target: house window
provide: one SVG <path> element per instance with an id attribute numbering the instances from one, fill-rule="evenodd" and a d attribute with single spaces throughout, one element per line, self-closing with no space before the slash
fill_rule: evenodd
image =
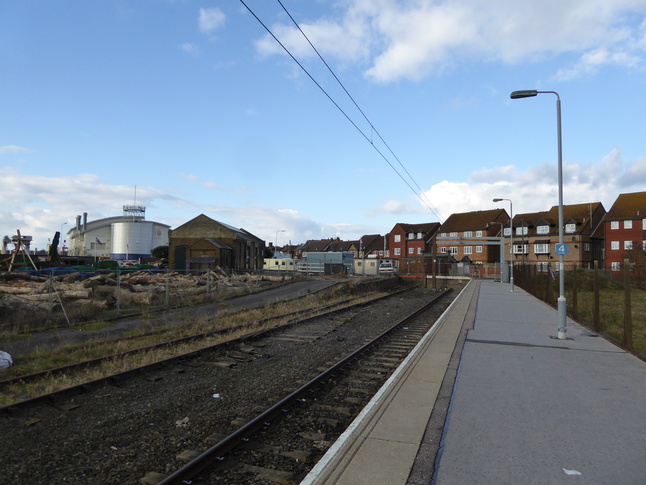
<path id="1" fill-rule="evenodd" d="M 440 247 L 440 253 L 444 254 L 446 253 L 447 249 L 446 247 Z"/>
<path id="2" fill-rule="evenodd" d="M 446 237 L 447 234 L 444 232 L 442 232 L 441 235 L 441 237 Z"/>
<path id="3" fill-rule="evenodd" d="M 394 251 L 395 256 L 400 256 L 401 254 L 401 248 L 395 248 Z"/>
<path id="4" fill-rule="evenodd" d="M 619 262 L 612 262 L 611 265 L 611 269 L 613 272 L 622 270 L 621 269 L 621 266 Z"/>
<path id="5" fill-rule="evenodd" d="M 411 240 L 415 238 L 415 234 L 411 232 L 411 233 L 408 234 L 408 239 Z"/>
<path id="6" fill-rule="evenodd" d="M 537 265 L 537 272 L 545 273 L 549 272 L 549 270 L 550 264 L 547 262 L 539 262 Z"/>
<path id="7" fill-rule="evenodd" d="M 611 241 L 611 250 L 619 250 L 619 241 Z"/>
<path id="8" fill-rule="evenodd" d="M 572 233 L 576 231 L 576 224 L 574 224 L 570 223 L 565 225 L 565 232 L 570 233 Z"/>
<path id="9" fill-rule="evenodd" d="M 550 249 L 550 245 L 549 244 L 541 243 L 537 243 L 539 244 L 534 244 L 534 253 L 537 254 L 548 254 Z"/>
<path id="10" fill-rule="evenodd" d="M 483 251 L 483 246 L 476 246 L 476 253 L 482 253 Z"/>
<path id="11" fill-rule="evenodd" d="M 469 255 L 472 254 L 472 247 L 470 246 L 465 246 L 464 249 L 464 253 L 465 255 Z"/>
<path id="12" fill-rule="evenodd" d="M 450 235 L 450 237 L 458 237 L 458 232 L 451 232 Z"/>
<path id="13" fill-rule="evenodd" d="M 549 233 L 549 225 L 539 225 L 541 226 L 537 226 L 537 234 L 545 234 Z"/>
<path id="14" fill-rule="evenodd" d="M 417 234 L 417 238 L 420 239 L 422 239 L 423 235 L 421 232 L 418 232 Z"/>
<path id="15" fill-rule="evenodd" d="M 589 252 L 590 250 L 590 243 L 584 243 L 583 247 L 585 252 Z"/>
<path id="16" fill-rule="evenodd" d="M 458 253 L 458 247 L 454 246 L 449 248 L 449 251 L 451 255 L 454 255 Z"/>
<path id="17" fill-rule="evenodd" d="M 624 241 L 624 250 L 631 250 L 633 247 L 633 242 L 631 241 Z"/>
<path id="18" fill-rule="evenodd" d="M 478 230 L 477 232 L 476 230 L 476 237 L 483 237 L 483 232 L 482 230 Z"/>
<path id="19" fill-rule="evenodd" d="M 527 254 L 527 250 L 528 246 L 527 244 L 514 244 L 514 254 Z"/>
<path id="20" fill-rule="evenodd" d="M 465 231 L 464 233 L 464 237 L 473 237 L 473 235 L 472 231 Z"/>
<path id="21" fill-rule="evenodd" d="M 413 255 L 415 251 L 415 248 L 411 248 L 413 247 L 409 248 L 408 249 L 408 254 Z"/>
<path id="22" fill-rule="evenodd" d="M 420 255 L 422 254 L 422 248 L 417 248 L 417 254 Z"/>
<path id="23" fill-rule="evenodd" d="M 505 227 L 503 232 L 504 236 L 510 236 L 511 234 L 511 228 L 507 227 Z"/>
<path id="24" fill-rule="evenodd" d="M 401 242 L 401 235 L 397 234 L 398 235 L 394 235 L 394 242 Z"/>
<path id="25" fill-rule="evenodd" d="M 630 220 L 625 220 L 624 223 L 624 229 L 632 229 L 633 225 L 632 222 L 634 221 Z"/>
<path id="26" fill-rule="evenodd" d="M 613 230 L 619 229 L 619 221 L 611 221 L 610 226 L 612 227 L 609 227 Z"/>
<path id="27" fill-rule="evenodd" d="M 528 231 L 528 229 L 526 226 L 516 227 L 516 235 L 527 235 Z"/>

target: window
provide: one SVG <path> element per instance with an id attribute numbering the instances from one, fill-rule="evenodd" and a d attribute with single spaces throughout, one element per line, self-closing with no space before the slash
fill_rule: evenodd
<path id="1" fill-rule="evenodd" d="M 619 221 L 611 221 L 610 225 L 612 230 L 614 230 L 619 229 Z"/>
<path id="2" fill-rule="evenodd" d="M 408 254 L 413 255 L 415 251 L 415 249 L 411 247 L 411 248 L 408 249 Z"/>
<path id="3" fill-rule="evenodd" d="M 537 272 L 545 273 L 549 272 L 550 264 L 551 263 L 545 262 L 541 262 L 537 263 Z"/>
<path id="4" fill-rule="evenodd" d="M 483 251 L 483 246 L 476 246 L 476 253 L 482 253 Z"/>
<path id="5" fill-rule="evenodd" d="M 611 250 L 619 250 L 619 241 L 611 241 Z"/>
<path id="6" fill-rule="evenodd" d="M 505 227 L 503 232 L 504 236 L 508 236 L 511 235 L 511 228 L 507 227 Z"/>
<path id="7" fill-rule="evenodd" d="M 465 246 L 464 249 L 464 253 L 465 255 L 469 255 L 472 254 L 472 247 L 470 246 Z"/>
<path id="8" fill-rule="evenodd" d="M 417 238 L 420 239 L 424 238 L 423 237 L 423 236 L 422 232 L 418 232 L 417 234 Z"/>
<path id="9" fill-rule="evenodd" d="M 455 246 L 449 248 L 449 251 L 451 255 L 454 255 L 458 253 L 458 248 Z"/>
<path id="10" fill-rule="evenodd" d="M 411 232 L 411 233 L 408 234 L 408 239 L 410 240 L 415 239 L 415 234 Z"/>
<path id="11" fill-rule="evenodd" d="M 417 248 L 417 254 L 420 255 L 422 254 L 422 248 Z"/>
<path id="12" fill-rule="evenodd" d="M 584 243 L 583 246 L 585 252 L 589 252 L 590 250 L 590 243 Z"/>
<path id="13" fill-rule="evenodd" d="M 401 242 L 401 235 L 396 234 L 395 236 L 394 234 L 394 242 Z"/>
<path id="14" fill-rule="evenodd" d="M 483 232 L 482 230 L 478 230 L 477 232 L 476 230 L 476 237 L 483 237 Z"/>
<path id="15" fill-rule="evenodd" d="M 534 244 L 534 253 L 537 254 L 548 254 L 550 250 L 550 244 L 542 243 L 537 243 L 539 244 Z"/>
<path id="16" fill-rule="evenodd" d="M 395 248 L 394 251 L 395 256 L 400 256 L 401 254 L 401 248 Z"/>
<path id="17" fill-rule="evenodd" d="M 570 223 L 565 225 L 565 232 L 570 233 L 572 233 L 576 231 L 576 224 L 574 224 Z"/>
<path id="18" fill-rule="evenodd" d="M 442 237 L 446 237 L 447 233 L 446 232 L 442 232 L 440 236 Z"/>
<path id="19" fill-rule="evenodd" d="M 516 228 L 516 235 L 527 235 L 528 231 L 528 228 L 525 226 L 521 226 Z"/>
<path id="20" fill-rule="evenodd" d="M 458 232 L 451 232 L 450 235 L 450 237 L 458 237 Z"/>
<path id="21" fill-rule="evenodd" d="M 473 237 L 473 235 L 472 231 L 465 231 L 464 233 L 464 237 Z"/>
<path id="22" fill-rule="evenodd" d="M 619 271 L 621 270 L 621 266 L 619 262 L 612 262 L 611 265 L 611 269 L 614 273 L 614 271 Z"/>
<path id="23" fill-rule="evenodd" d="M 624 241 L 624 250 L 631 250 L 633 247 L 633 242 L 631 241 Z"/>
<path id="24" fill-rule="evenodd" d="M 445 247 L 440 247 L 440 253 L 445 254 L 447 252 L 447 248 Z"/>
<path id="25" fill-rule="evenodd" d="M 624 223 L 624 229 L 632 229 L 633 225 L 632 222 L 634 221 L 630 220 L 625 220 Z"/>
<path id="26" fill-rule="evenodd" d="M 550 229 L 549 225 L 539 225 L 541 226 L 537 226 L 537 234 L 548 234 Z"/>
<path id="27" fill-rule="evenodd" d="M 514 244 L 514 254 L 527 254 L 527 250 L 528 246 L 527 244 Z"/>

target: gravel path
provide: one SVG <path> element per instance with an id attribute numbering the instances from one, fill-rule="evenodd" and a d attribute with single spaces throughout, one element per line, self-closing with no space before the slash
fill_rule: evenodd
<path id="1" fill-rule="evenodd" d="M 216 364 L 226 356 L 222 353 L 201 357 L 198 364 L 180 364 L 84 394 L 60 402 L 19 411 L 0 420 L 0 434 L 3 438 L 2 455 L 2 483 L 31 484 L 137 484 L 149 472 L 170 473 L 182 463 L 175 457 L 187 450 L 203 451 L 213 443 L 212 433 L 227 434 L 236 430 L 236 419 L 249 419 L 311 378 L 329 361 L 348 354 L 366 340 L 380 333 L 397 319 L 431 299 L 429 291 L 419 288 L 407 293 L 340 314 L 306 323 L 314 334 L 324 328 L 331 329 L 313 341 L 283 338 L 277 333 L 261 342 L 249 360 L 229 369 Z M 290 329 L 279 331 L 288 335 Z"/>

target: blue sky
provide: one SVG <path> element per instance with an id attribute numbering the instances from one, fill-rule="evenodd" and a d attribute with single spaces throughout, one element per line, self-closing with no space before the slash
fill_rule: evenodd
<path id="1" fill-rule="evenodd" d="M 446 219 L 452 213 L 509 206 L 491 202 L 494 197 L 512 198 L 515 213 L 547 210 L 557 203 L 556 97 L 548 94 L 510 101 L 509 93 L 523 88 L 558 92 L 562 101 L 564 200 L 566 204 L 601 201 L 608 210 L 619 193 L 646 190 L 646 0 L 544 0 L 540 2 L 490 0 L 485 10 L 479 0 L 409 1 L 381 0 L 281 0 L 362 111 L 357 109 L 276 0 L 244 1 L 326 92 L 327 96 L 269 34 L 240 1 L 196 2 L 190 0 L 0 1 L 0 194 L 0 237 L 20 231 L 35 238 L 32 247 L 42 248 L 61 226 L 65 232 L 84 211 L 90 220 L 122 214 L 123 204 L 145 204 L 146 218 L 176 227 L 202 213 L 271 241 L 297 243 L 325 237 L 356 239 L 363 234 L 387 233 L 397 222 L 422 223 Z"/>

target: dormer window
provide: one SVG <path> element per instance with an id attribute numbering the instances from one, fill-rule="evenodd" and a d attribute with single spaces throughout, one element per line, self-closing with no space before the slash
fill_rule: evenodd
<path id="1" fill-rule="evenodd" d="M 420 239 L 422 239 L 423 235 L 422 232 L 418 232 L 417 234 L 417 238 Z"/>
<path id="2" fill-rule="evenodd" d="M 576 232 L 576 225 L 577 224 L 571 223 L 565 225 L 565 232 L 570 233 Z"/>
<path id="3" fill-rule="evenodd" d="M 521 226 L 516 228 L 516 235 L 527 235 L 528 232 L 528 228 L 525 226 Z"/>
<path id="4" fill-rule="evenodd" d="M 411 240 L 415 238 L 415 234 L 411 232 L 410 234 L 409 232 L 408 239 Z"/>
<path id="5" fill-rule="evenodd" d="M 548 234 L 549 232 L 549 225 L 541 225 L 537 226 L 537 234 Z"/>

